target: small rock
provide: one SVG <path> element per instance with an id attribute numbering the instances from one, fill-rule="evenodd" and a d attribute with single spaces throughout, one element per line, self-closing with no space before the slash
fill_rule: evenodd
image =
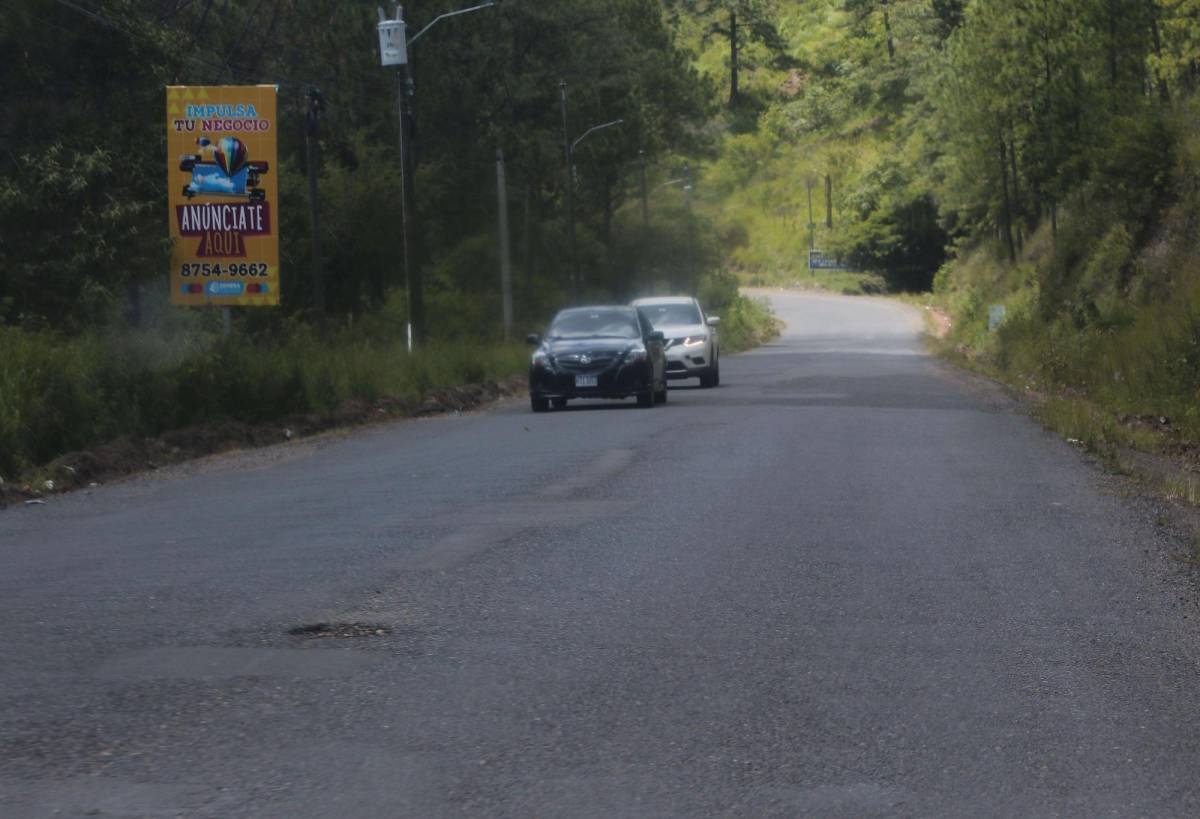
<path id="1" fill-rule="evenodd" d="M 291 429 L 285 428 L 283 431 L 284 437 L 289 440 L 292 438 L 294 433 Z"/>
<path id="2" fill-rule="evenodd" d="M 48 479 L 44 481 L 44 488 L 48 491 L 53 491 L 55 488 L 55 484 L 53 480 Z"/>

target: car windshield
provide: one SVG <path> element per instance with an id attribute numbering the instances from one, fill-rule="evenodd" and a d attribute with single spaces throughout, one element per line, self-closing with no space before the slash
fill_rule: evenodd
<path id="1" fill-rule="evenodd" d="M 548 332 L 549 337 L 560 339 L 606 337 L 635 339 L 640 337 L 639 325 L 631 312 L 625 309 L 581 309 L 559 313 Z"/>
<path id="2" fill-rule="evenodd" d="M 645 305 L 640 308 L 655 328 L 683 325 L 697 325 L 702 323 L 699 307 L 693 302 L 682 302 L 680 303 L 658 304 Z"/>

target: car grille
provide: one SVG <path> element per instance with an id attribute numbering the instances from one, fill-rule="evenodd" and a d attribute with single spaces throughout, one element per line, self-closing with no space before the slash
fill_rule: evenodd
<path id="1" fill-rule="evenodd" d="M 590 373 L 603 371 L 611 366 L 617 360 L 617 355 L 610 352 L 598 352 L 594 353 L 575 353 L 557 356 L 555 362 L 559 369 L 574 373 Z"/>

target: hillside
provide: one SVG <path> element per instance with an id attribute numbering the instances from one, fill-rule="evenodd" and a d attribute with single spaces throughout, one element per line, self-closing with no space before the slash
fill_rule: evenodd
<path id="1" fill-rule="evenodd" d="M 810 0 L 754 4 L 785 41 L 780 51 L 761 43 L 742 50 L 740 100 L 726 108 L 720 155 L 706 167 L 698 198 L 717 225 L 727 260 L 748 282 L 805 282 L 805 251 L 812 245 L 886 281 L 892 290 L 925 293 L 952 313 L 949 354 L 1031 390 L 1057 393 L 1113 420 L 1084 425 L 1146 448 L 1200 439 L 1200 269 L 1195 225 L 1200 185 L 1200 144 L 1194 133 L 1200 65 L 1200 2 L 1069 0 L 1054 3 L 944 0 Z M 729 92 L 729 51 L 715 27 L 694 24 L 690 30 L 699 68 Z M 1169 419 L 1169 440 L 1119 431 L 1143 416 Z M 851 277 L 822 274 L 814 282 L 838 289 L 858 286 Z M 826 177 L 832 194 L 826 219 Z"/>

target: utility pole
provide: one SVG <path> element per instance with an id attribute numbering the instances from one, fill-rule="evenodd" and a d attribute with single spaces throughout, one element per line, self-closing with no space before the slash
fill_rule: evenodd
<path id="1" fill-rule="evenodd" d="M 563 136 L 567 183 L 567 202 L 573 287 L 577 297 L 581 296 L 583 278 L 578 264 L 574 202 L 575 169 L 574 162 L 574 150 L 585 140 L 594 133 L 624 123 L 623 118 L 592 126 L 576 139 L 570 140 L 567 111 L 567 85 L 564 78 L 560 83 Z"/>
<path id="2" fill-rule="evenodd" d="M 648 227 L 648 205 L 647 174 L 646 159 L 644 150 L 639 150 L 640 166 L 641 200 L 641 204 L 643 227 Z"/>
<path id="3" fill-rule="evenodd" d="M 566 167 L 567 205 L 569 229 L 570 273 L 572 287 L 578 296 L 579 283 L 574 205 L 574 177 L 572 149 L 569 133 L 567 106 L 567 82 L 562 78 L 560 85 L 563 142 Z"/>
<path id="4" fill-rule="evenodd" d="M 693 184 L 692 181 L 692 172 L 690 164 L 685 164 L 684 169 L 684 179 L 685 203 L 687 213 L 690 220 L 692 209 Z"/>
<path id="5" fill-rule="evenodd" d="M 436 24 L 445 19 L 496 6 L 495 0 L 487 0 L 478 5 L 439 15 L 409 39 L 402 6 L 396 4 L 394 19 L 388 19 L 382 8 L 378 9 L 378 29 L 381 63 L 384 67 L 397 66 L 397 92 L 399 115 L 399 143 L 402 174 L 401 193 L 401 225 L 402 261 L 405 283 L 408 316 L 407 327 L 407 346 L 410 354 L 415 343 L 424 340 L 424 318 L 423 281 L 416 247 L 420 235 L 414 230 L 416 205 L 414 181 L 416 163 L 412 143 L 415 134 L 414 89 L 409 57 L 410 47 Z"/>
<path id="6" fill-rule="evenodd" d="M 512 275 L 510 253 L 510 241 L 505 163 L 504 153 L 502 147 L 497 147 L 496 156 L 496 164 L 498 207 L 498 227 L 504 339 L 507 341 L 511 339 L 513 318 Z"/>
<path id="7" fill-rule="evenodd" d="M 827 229 L 832 229 L 834 225 L 833 218 L 833 212 L 832 193 L 833 191 L 831 175 L 825 174 L 825 192 L 826 214 L 826 225 Z"/>
<path id="8" fill-rule="evenodd" d="M 414 85 L 407 60 L 397 73 L 397 84 L 399 115 L 401 178 L 401 213 L 406 306 L 408 317 L 406 332 L 407 349 L 411 352 L 416 344 L 424 343 L 424 316 L 423 281 L 418 250 L 419 238 L 416 223 L 415 170 L 416 166 L 413 136 L 415 132 L 413 106 Z"/>
<path id="9" fill-rule="evenodd" d="M 401 270 L 405 289 L 406 323 L 405 332 L 407 353 L 413 353 L 413 305 L 410 272 L 409 222 L 409 180 L 405 89 L 408 59 L 407 48 L 407 28 L 403 15 L 403 7 L 396 5 L 394 19 L 388 19 L 382 8 L 378 9 L 379 21 L 378 25 L 381 59 L 383 67 L 396 66 L 395 78 L 398 120 L 398 141 L 401 179 L 400 192 L 400 220 Z"/>
<path id="10" fill-rule="evenodd" d="M 319 89 L 311 87 L 307 95 L 306 136 L 306 155 L 311 217 L 311 248 L 314 304 L 318 315 L 324 317 L 326 310 L 325 295 L 320 237 L 318 186 L 317 178 L 319 157 L 319 118 L 323 108 L 323 99 Z"/>
<path id="11" fill-rule="evenodd" d="M 806 181 L 808 200 L 808 224 L 810 251 L 815 249 L 815 226 L 813 208 L 813 195 L 814 181 L 810 176 Z"/>

